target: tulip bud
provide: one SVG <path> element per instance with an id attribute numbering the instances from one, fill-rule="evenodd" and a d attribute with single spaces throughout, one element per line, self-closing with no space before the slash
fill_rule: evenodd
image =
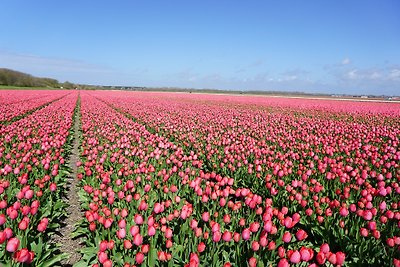
<path id="1" fill-rule="evenodd" d="M 18 250 L 20 243 L 19 239 L 15 237 L 11 238 L 10 238 L 7 243 L 6 248 L 7 251 L 12 253 Z"/>

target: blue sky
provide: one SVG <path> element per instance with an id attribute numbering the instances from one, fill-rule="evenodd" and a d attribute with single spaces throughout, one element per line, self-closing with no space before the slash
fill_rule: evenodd
<path id="1" fill-rule="evenodd" d="M 400 95 L 400 1 L 372 0 L 246 1 L 227 0 L 215 1 L 208 0 L 196 1 L 95 1 L 5 0 L 0 2 L 2 29 L 0 36 L 0 66 L 27 72 L 39 76 L 53 77 L 61 81 L 92 84 L 210 88 L 241 90 L 277 90 L 334 93 Z"/>

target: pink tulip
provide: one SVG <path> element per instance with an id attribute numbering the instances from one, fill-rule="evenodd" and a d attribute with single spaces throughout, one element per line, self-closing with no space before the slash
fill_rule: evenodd
<path id="1" fill-rule="evenodd" d="M 320 253 L 319 251 L 316 257 L 317 263 L 321 265 L 325 263 L 326 259 L 326 257 L 324 253 L 325 252 L 320 251 Z"/>
<path id="2" fill-rule="evenodd" d="M 303 246 L 300 250 L 301 260 L 304 261 L 308 262 L 310 259 L 311 261 L 312 255 L 310 252 L 310 249 L 308 249 L 304 247 Z"/>
<path id="3" fill-rule="evenodd" d="M 126 235 L 126 231 L 125 228 L 122 228 L 117 231 L 117 235 L 118 239 L 124 239 Z"/>
<path id="4" fill-rule="evenodd" d="M 296 232 L 296 239 L 300 241 L 301 241 L 307 238 L 308 236 L 308 235 L 304 230 L 300 229 Z"/>
<path id="5" fill-rule="evenodd" d="M 4 214 L 0 214 L 0 225 L 3 225 L 6 221 L 7 219 L 5 215 Z"/>
<path id="6" fill-rule="evenodd" d="M 231 241 L 232 237 L 232 233 L 229 231 L 225 231 L 222 236 L 222 239 L 226 242 L 227 242 Z"/>
<path id="7" fill-rule="evenodd" d="M 292 236 L 291 236 L 290 232 L 285 232 L 282 238 L 283 242 L 287 243 L 291 242 L 291 240 Z"/>
<path id="8" fill-rule="evenodd" d="M 257 259 L 253 257 L 251 257 L 248 261 L 249 267 L 256 267 L 257 265 Z"/>
<path id="9" fill-rule="evenodd" d="M 33 260 L 34 256 L 33 252 L 30 252 L 28 249 L 24 248 L 18 251 L 14 254 L 14 257 L 18 262 L 30 264 Z"/>
<path id="10" fill-rule="evenodd" d="M 348 216 L 349 212 L 347 208 L 343 207 L 340 209 L 340 215 L 344 217 Z"/>
<path id="11" fill-rule="evenodd" d="M 296 264 L 300 262 L 301 258 L 301 257 L 300 253 L 296 250 L 297 251 L 294 251 L 290 257 L 290 262 Z"/>
<path id="12" fill-rule="evenodd" d="M 372 219 L 373 215 L 371 211 L 367 210 L 365 212 L 364 210 L 363 217 L 364 219 L 369 221 L 370 220 Z"/>
<path id="13" fill-rule="evenodd" d="M 5 228 L 4 231 L 4 233 L 6 237 L 6 239 L 10 239 L 13 235 L 13 233 L 12 229 L 8 228 Z"/>
<path id="14" fill-rule="evenodd" d="M 144 261 L 144 254 L 140 252 L 137 252 L 136 257 L 135 255 L 135 260 L 137 264 L 142 264 Z"/>
<path id="15" fill-rule="evenodd" d="M 4 231 L 0 231 L 0 244 L 3 244 L 7 239 L 6 235 Z"/>
<path id="16" fill-rule="evenodd" d="M 197 251 L 200 253 L 204 252 L 204 251 L 206 247 L 207 246 L 203 243 L 205 242 L 200 242 L 197 247 Z"/>
<path id="17" fill-rule="evenodd" d="M 165 231 L 165 236 L 167 239 L 171 239 L 173 235 L 172 229 L 171 228 L 167 228 Z"/>
<path id="18" fill-rule="evenodd" d="M 202 220 L 206 222 L 208 222 L 209 218 L 210 217 L 208 212 L 204 212 L 202 216 Z"/>
<path id="19" fill-rule="evenodd" d="M 330 252 L 330 248 L 328 244 L 326 243 L 325 243 L 320 246 L 320 250 L 321 252 L 326 254 L 326 253 Z"/>
<path id="20" fill-rule="evenodd" d="M 336 265 L 337 259 L 336 260 L 336 255 L 335 253 L 331 253 L 329 254 L 328 255 L 328 261 L 334 265 Z"/>
<path id="21" fill-rule="evenodd" d="M 18 250 L 20 244 L 20 240 L 18 238 L 14 237 L 12 238 L 10 238 L 7 243 L 6 248 L 7 251 L 12 253 Z"/>
<path id="22" fill-rule="evenodd" d="M 132 236 L 133 237 L 140 232 L 140 230 L 138 226 L 135 225 L 130 228 L 130 232 Z"/>
<path id="23" fill-rule="evenodd" d="M 293 227 L 293 221 L 291 217 L 286 217 L 284 221 L 284 226 L 289 229 Z"/>
<path id="24" fill-rule="evenodd" d="M 156 232 L 156 230 L 154 226 L 149 226 L 148 229 L 148 235 L 150 236 L 154 236 Z"/>
<path id="25" fill-rule="evenodd" d="M 133 242 L 136 246 L 140 246 L 141 245 L 143 241 L 143 238 L 139 233 L 137 234 L 133 237 Z"/>
<path id="26" fill-rule="evenodd" d="M 222 232 L 217 231 L 213 233 L 213 242 L 218 242 L 220 241 L 222 236 L 221 233 Z"/>
<path id="27" fill-rule="evenodd" d="M 113 265 L 111 260 L 107 260 L 103 263 L 103 267 L 112 267 Z"/>
<path id="28" fill-rule="evenodd" d="M 369 233 L 368 229 L 364 228 L 360 228 L 360 235 L 364 237 L 367 237 Z"/>
<path id="29" fill-rule="evenodd" d="M 242 231 L 242 236 L 243 240 L 248 240 L 250 239 L 250 235 L 251 233 L 249 229 L 247 228 Z"/>
<path id="30" fill-rule="evenodd" d="M 124 243 L 124 248 L 127 249 L 131 249 L 132 247 L 132 242 L 129 240 L 124 240 L 123 245 Z"/>
<path id="31" fill-rule="evenodd" d="M 254 223 L 251 223 L 249 228 L 252 233 L 253 233 L 257 232 L 260 226 L 261 225 L 257 222 L 252 222 Z"/>
<path id="32" fill-rule="evenodd" d="M 260 247 L 260 243 L 256 241 L 253 241 L 251 245 L 252 246 L 252 250 L 254 251 L 258 251 Z"/>
<path id="33" fill-rule="evenodd" d="M 288 259 L 282 258 L 284 259 L 280 259 L 280 261 L 279 261 L 277 266 L 280 267 L 288 267 L 290 266 L 288 261 L 286 260 Z"/>
<path id="34" fill-rule="evenodd" d="M 143 220 L 144 221 L 142 216 L 140 214 L 136 214 L 134 217 L 134 220 L 137 225 L 139 225 L 143 224 Z"/>
<path id="35" fill-rule="evenodd" d="M 341 264 L 342 266 L 345 260 L 345 253 L 344 253 L 340 251 L 336 253 L 336 264 L 341 266 Z"/>
<path id="36" fill-rule="evenodd" d="M 57 185 L 55 183 L 51 183 L 49 187 L 50 191 L 53 192 L 57 190 Z"/>
<path id="37" fill-rule="evenodd" d="M 21 230 L 26 230 L 28 227 L 29 223 L 29 219 L 28 217 L 24 217 L 20 222 L 18 225 L 18 228 Z"/>

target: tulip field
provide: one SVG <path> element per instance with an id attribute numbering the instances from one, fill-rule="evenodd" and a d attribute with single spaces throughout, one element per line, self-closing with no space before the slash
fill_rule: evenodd
<path id="1" fill-rule="evenodd" d="M 81 259 L 73 266 L 122 266 L 126 267 L 141 266 L 400 266 L 400 104 L 373 102 L 176 93 L 105 91 L 0 91 L 0 266 L 60 266 L 60 262 L 68 256 L 52 239 L 63 226 L 63 218 L 67 217 L 67 177 L 71 172 L 67 163 L 70 159 L 72 143 L 79 142 L 79 158 L 76 162 L 81 216 L 71 237 L 81 240 Z M 74 138 L 73 123 L 80 119 L 79 139 Z"/>
<path id="2" fill-rule="evenodd" d="M 24 263 L 34 266 L 52 266 L 66 255 L 57 253 L 57 247 L 49 242 L 48 234 L 59 227 L 58 218 L 66 215 L 65 208 L 67 204 L 62 201 L 62 189 L 65 185 L 65 180 L 68 170 L 65 165 L 66 158 L 72 141 L 69 136 L 78 94 L 64 91 L 55 92 L 51 94 L 47 91 L 42 91 L 42 96 L 37 92 L 15 92 L 0 91 L 1 108 L 2 114 L 0 124 L 0 231 L 0 266 L 18 266 Z M 24 113 L 29 113 L 24 117 Z"/>

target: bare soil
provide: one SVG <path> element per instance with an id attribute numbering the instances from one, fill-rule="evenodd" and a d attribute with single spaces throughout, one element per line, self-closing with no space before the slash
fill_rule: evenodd
<path id="1" fill-rule="evenodd" d="M 61 262 L 61 265 L 65 267 L 71 266 L 80 260 L 81 256 L 79 251 L 82 247 L 79 239 L 72 239 L 71 234 L 73 233 L 75 224 L 82 218 L 78 193 L 78 184 L 79 182 L 77 178 L 78 169 L 75 162 L 79 161 L 80 133 L 80 113 L 78 108 L 74 121 L 74 133 L 73 146 L 69 160 L 69 165 L 72 171 L 67 180 L 66 198 L 65 200 L 68 205 L 67 210 L 68 215 L 62 223 L 63 227 L 59 230 L 59 235 L 54 237 L 54 242 L 61 244 L 60 252 L 69 254 L 69 257 Z"/>

